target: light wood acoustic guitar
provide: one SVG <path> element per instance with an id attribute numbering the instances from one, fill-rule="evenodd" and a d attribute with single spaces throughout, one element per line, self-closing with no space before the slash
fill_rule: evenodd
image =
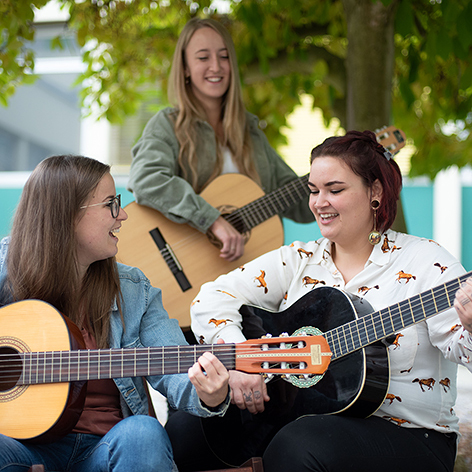
<path id="1" fill-rule="evenodd" d="M 188 225 L 175 223 L 154 209 L 133 202 L 124 207 L 129 217 L 120 230 L 117 259 L 124 264 L 140 268 L 150 280 L 153 286 L 158 287 L 162 290 L 164 306 L 171 317 L 177 319 L 182 328 L 190 326 L 190 306 L 203 283 L 214 280 L 220 275 L 228 272 L 261 255 L 282 245 L 284 236 L 282 220 L 277 216 L 308 196 L 308 175 L 297 178 L 278 189 L 265 195 L 257 184 L 247 177 L 237 174 L 226 174 L 215 179 L 202 191 L 201 196 L 210 204 L 221 211 L 222 216 L 244 235 L 246 240 L 244 255 L 236 261 L 228 262 L 220 257 L 218 241 L 210 240 L 213 244 L 209 244 L 209 237 Z M 394 155 L 405 145 L 405 134 L 400 130 L 392 126 L 377 131 L 376 136 L 380 143 Z"/>
<path id="2" fill-rule="evenodd" d="M 251 340 L 237 344 L 166 346 L 142 348 L 86 350 L 79 328 L 49 304 L 36 300 L 24 300 L 0 308 L 0 433 L 17 439 L 40 443 L 56 440 L 69 432 L 77 422 L 82 411 L 85 398 L 87 380 L 185 373 L 206 350 L 216 355 L 227 368 L 251 373 L 292 374 L 299 375 L 322 374 L 329 365 L 331 354 L 326 341 L 320 336 L 301 336 Z"/>

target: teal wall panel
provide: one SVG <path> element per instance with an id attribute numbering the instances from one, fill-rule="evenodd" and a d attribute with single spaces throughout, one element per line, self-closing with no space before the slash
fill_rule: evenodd
<path id="1" fill-rule="evenodd" d="M 17 203 L 21 195 L 22 189 L 18 188 L 0 188 L 0 239 L 8 234 L 9 234 L 13 218 Z"/>
<path id="2" fill-rule="evenodd" d="M 468 272 L 472 270 L 472 237 L 471 239 L 472 231 L 472 187 L 463 187 L 462 192 L 462 263 Z"/>

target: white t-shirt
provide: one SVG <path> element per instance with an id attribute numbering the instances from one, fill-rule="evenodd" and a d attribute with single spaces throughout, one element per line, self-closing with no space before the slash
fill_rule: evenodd
<path id="1" fill-rule="evenodd" d="M 221 173 L 222 174 L 235 173 L 239 173 L 239 171 L 233 160 L 233 158 L 229 148 L 225 147 L 226 146 L 221 146 L 220 149 L 222 153 L 223 159 L 223 167 Z"/>

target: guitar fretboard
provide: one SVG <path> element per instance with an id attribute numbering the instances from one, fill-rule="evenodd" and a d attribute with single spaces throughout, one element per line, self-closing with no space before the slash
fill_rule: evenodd
<path id="1" fill-rule="evenodd" d="M 230 223 L 242 233 L 250 230 L 275 215 L 282 213 L 295 204 L 303 200 L 309 194 L 308 181 L 309 176 L 308 174 L 291 181 L 280 188 L 263 196 L 256 200 L 236 210 L 225 217 Z"/>
<path id="2" fill-rule="evenodd" d="M 54 351 L 23 353 L 20 355 L 23 366 L 23 373 L 17 384 L 22 385 L 118 378 L 185 373 L 205 351 L 209 351 L 217 356 L 227 369 L 235 369 L 235 348 L 233 344 L 219 345 L 170 346 L 152 347 L 148 348 L 63 351 Z"/>
<path id="3" fill-rule="evenodd" d="M 326 339 L 333 354 L 332 360 L 344 356 L 397 333 L 403 329 L 426 320 L 426 319 L 452 307 L 454 302 L 455 293 L 459 288 L 461 283 L 471 276 L 471 272 L 437 287 L 423 292 L 396 304 L 364 316 L 324 333 Z"/>

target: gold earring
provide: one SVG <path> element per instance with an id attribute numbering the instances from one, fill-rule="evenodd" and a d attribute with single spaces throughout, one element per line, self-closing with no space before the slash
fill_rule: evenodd
<path id="1" fill-rule="evenodd" d="M 371 201 L 371 207 L 374 213 L 374 227 L 373 231 L 371 231 L 368 237 L 369 242 L 373 245 L 377 245 L 380 241 L 381 240 L 381 236 L 380 232 L 377 231 L 377 209 L 379 208 L 380 204 L 381 203 L 377 200 L 375 199 Z"/>

